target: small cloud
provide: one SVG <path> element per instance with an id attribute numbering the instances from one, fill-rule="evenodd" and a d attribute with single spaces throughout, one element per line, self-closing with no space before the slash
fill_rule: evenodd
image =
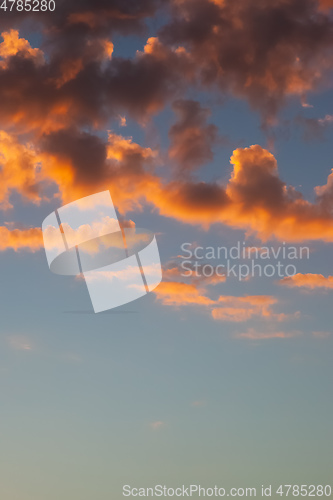
<path id="1" fill-rule="evenodd" d="M 165 422 L 161 421 L 156 421 L 151 423 L 150 424 L 150 428 L 155 431 L 156 431 L 166 426 Z"/>
<path id="2" fill-rule="evenodd" d="M 306 96 L 304 94 L 301 98 L 301 104 L 303 108 L 314 108 L 314 106 L 308 103 L 307 100 Z"/>
<path id="3" fill-rule="evenodd" d="M 206 405 L 206 401 L 202 400 L 196 400 L 198 401 L 193 401 L 191 404 L 191 406 L 196 407 L 202 407 Z"/>
<path id="4" fill-rule="evenodd" d="M 260 332 L 253 328 L 249 328 L 246 333 L 239 333 L 234 336 L 237 338 L 252 340 L 259 340 L 274 339 L 278 338 L 283 339 L 291 338 L 302 335 L 302 333 L 298 331 L 285 332 L 283 331 L 275 331 L 271 332 L 267 331 Z"/>
<path id="5" fill-rule="evenodd" d="M 125 116 L 123 116 L 119 115 L 118 118 L 119 122 L 119 126 L 122 127 L 126 127 L 127 125 L 127 121 Z"/>
<path id="6" fill-rule="evenodd" d="M 333 115 L 329 115 L 327 114 L 323 119 L 319 119 L 318 122 L 319 124 L 324 126 L 328 124 L 332 124 L 333 122 Z"/>
<path id="7" fill-rule="evenodd" d="M 321 331 L 315 331 L 311 333 L 314 337 L 322 339 L 326 339 L 332 336 L 333 332 Z"/>
<path id="8" fill-rule="evenodd" d="M 8 342 L 11 348 L 15 350 L 26 351 L 30 351 L 33 349 L 31 344 L 29 340 L 26 337 L 22 336 L 11 336 L 8 338 Z"/>
<path id="9" fill-rule="evenodd" d="M 310 290 L 323 289 L 333 289 L 333 276 L 326 277 L 321 274 L 303 274 L 299 273 L 290 277 L 286 277 L 279 281 L 279 285 L 286 286 L 292 288 L 301 288 Z"/>
<path id="10" fill-rule="evenodd" d="M 190 284 L 197 286 L 215 286 L 227 280 L 225 274 L 219 273 L 217 269 L 212 266 L 208 265 L 208 276 L 205 272 L 205 264 L 198 264 L 197 262 L 193 265 L 188 262 L 186 267 L 184 270 L 181 263 L 174 261 L 170 261 L 163 267 L 163 280 L 169 281 L 184 282 L 184 280 L 188 280 Z"/>
<path id="11" fill-rule="evenodd" d="M 244 322 L 255 317 L 259 317 L 270 321 L 274 320 L 280 322 L 290 319 L 298 318 L 300 314 L 298 311 L 290 315 L 283 313 L 275 313 L 272 309 L 273 306 L 278 303 L 278 299 L 274 297 L 262 295 L 258 296 L 251 296 L 240 297 L 228 296 L 220 296 L 217 302 L 215 302 L 216 306 L 212 310 L 212 315 L 215 320 L 234 322 Z M 248 332 L 245 334 L 241 334 L 247 336 Z"/>

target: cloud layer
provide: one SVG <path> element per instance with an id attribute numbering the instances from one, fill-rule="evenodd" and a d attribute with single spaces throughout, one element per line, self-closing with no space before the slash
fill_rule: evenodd
<path id="1" fill-rule="evenodd" d="M 40 13 L 34 17 L 28 13 L 14 13 L 9 19 L 2 15 L 0 22 L 0 94 L 2 98 L 0 121 L 1 171 L 0 208 L 9 210 L 14 192 L 33 203 L 48 202 L 49 187 L 53 186 L 64 203 L 99 190 L 109 189 L 118 208 L 123 215 L 130 210 L 149 207 L 164 216 L 207 228 L 217 223 L 254 233 L 263 240 L 270 238 L 293 241 L 322 239 L 333 241 L 332 191 L 333 178 L 331 173 L 325 186 L 316 188 L 316 202 L 310 203 L 295 189 L 286 185 L 279 176 L 277 162 L 270 152 L 258 145 L 235 149 L 231 158 L 232 170 L 229 180 L 222 182 L 229 166 L 221 165 L 221 177 L 214 182 L 201 180 L 198 171 L 213 158 L 214 148 L 223 141 L 215 124 L 210 121 L 211 109 L 188 97 L 188 89 L 213 93 L 216 99 L 226 95 L 240 97 L 261 113 L 266 126 L 274 122 L 278 111 L 290 96 L 297 96 L 304 104 L 307 92 L 330 85 L 329 77 L 332 70 L 333 23 L 330 11 L 331 1 L 297 0 L 152 0 L 122 2 L 118 0 L 93 2 L 89 0 L 67 2 L 58 0 L 56 13 Z M 102 132 L 120 117 L 131 116 L 142 126 L 169 104 L 177 116 L 169 131 L 168 171 L 165 177 L 158 168 L 165 159 L 160 151 L 136 144 L 133 139 L 110 132 L 106 141 Z M 115 57 L 115 36 L 134 33 L 146 38 L 145 44 L 131 57 Z M 42 33 L 40 46 L 36 47 L 19 33 L 28 29 Z M 150 18 L 163 19 L 167 22 L 152 34 L 147 26 Z M 321 129 L 330 122 L 328 115 L 315 125 Z"/>

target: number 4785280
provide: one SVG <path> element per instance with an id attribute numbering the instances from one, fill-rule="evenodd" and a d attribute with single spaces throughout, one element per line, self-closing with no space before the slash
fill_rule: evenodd
<path id="1" fill-rule="evenodd" d="M 23 12 L 21 11 L 30 12 L 28 11 L 37 12 L 41 11 L 44 12 L 48 11 L 53 12 L 56 7 L 55 0 L 3 0 L 0 6 L 0 10 L 1 9 L 6 12 L 7 10 L 10 12 L 14 11 Z"/>

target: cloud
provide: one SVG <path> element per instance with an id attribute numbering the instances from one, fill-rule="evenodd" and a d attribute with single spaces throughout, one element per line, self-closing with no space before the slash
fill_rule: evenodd
<path id="1" fill-rule="evenodd" d="M 69 244 L 75 240 L 85 242 L 82 248 L 85 252 L 92 254 L 96 253 L 101 247 L 104 249 L 109 246 L 118 247 L 122 248 L 123 242 L 122 235 L 119 239 L 115 236 L 109 240 L 101 238 L 96 240 L 96 233 L 104 235 L 114 231 L 116 225 L 116 221 L 107 217 L 101 220 L 93 222 L 91 225 L 82 225 L 74 230 L 67 224 L 64 225 L 67 241 Z M 7 226 L 0 226 L 0 251 L 4 251 L 8 249 L 19 250 L 28 250 L 34 252 L 44 248 L 43 236 L 42 229 L 38 227 L 32 228 L 14 228 L 12 223 L 7 223 Z M 59 243 L 58 232 L 59 228 L 50 226 L 46 228 L 47 238 L 47 243 L 50 248 L 56 248 Z M 135 227 L 133 222 L 129 220 L 121 220 L 121 228 L 130 228 Z M 63 244 L 59 249 L 63 250 Z M 139 241 L 137 237 L 135 241 Z M 140 238 L 143 239 L 144 235 Z"/>
<path id="2" fill-rule="evenodd" d="M 300 315 L 299 311 L 292 314 L 277 313 L 271 308 L 278 304 L 278 299 L 272 296 L 256 295 L 242 297 L 228 296 L 221 296 L 216 300 L 209 298 L 201 284 L 191 284 L 174 281 L 163 281 L 154 291 L 158 301 L 167 306 L 177 307 L 186 306 L 198 306 L 211 313 L 213 320 L 239 323 L 248 321 L 252 319 L 259 318 L 264 320 L 280 322 L 292 319 L 297 319 Z"/>
<path id="3" fill-rule="evenodd" d="M 212 306 L 215 302 L 199 292 L 195 285 L 188 284 L 184 283 L 169 281 L 171 282 L 163 282 L 153 291 L 157 295 L 157 299 L 164 305 L 173 306 L 177 307 L 187 305 L 191 305 Z"/>
<path id="4" fill-rule="evenodd" d="M 169 44 L 176 43 L 184 45 L 196 63 L 202 84 L 208 86 L 218 85 L 222 91 L 228 91 L 239 97 L 245 97 L 253 107 L 260 110 L 267 121 L 271 121 L 287 96 L 296 95 L 301 97 L 307 92 L 316 88 L 325 77 L 332 66 L 329 55 L 332 45 L 332 22 L 328 15 L 318 11 L 315 0 L 231 0 L 218 1 L 204 0 L 173 0 L 173 15 L 171 21 L 161 29 L 161 40 Z"/>
<path id="5" fill-rule="evenodd" d="M 218 128 L 212 124 L 207 124 L 207 120 L 211 113 L 209 109 L 202 107 L 199 102 L 191 100 L 182 100 L 184 99 L 173 102 L 173 110 L 178 114 L 178 121 L 170 128 L 169 135 L 171 142 L 169 150 L 169 156 L 176 164 L 178 171 L 186 173 L 197 169 L 213 159 L 213 148 L 219 139 Z"/>
<path id="6" fill-rule="evenodd" d="M 31 144 L 21 145 L 16 137 L 0 130 L 0 208 L 5 209 L 12 208 L 10 201 L 10 196 L 14 190 L 24 198 L 38 204 L 41 200 L 40 194 L 42 182 L 44 181 L 43 175 L 38 168 L 38 157 L 35 150 Z"/>
<path id="7" fill-rule="evenodd" d="M 2 103 L 0 126 L 15 125 L 20 132 L 33 132 L 37 135 L 71 127 L 75 125 L 103 128 L 110 119 L 116 119 L 121 114 L 129 114 L 142 123 L 148 119 L 150 115 L 160 111 L 168 100 L 180 94 L 181 90 L 185 88 L 185 76 L 190 77 L 193 65 L 184 49 L 164 47 L 157 38 L 149 38 L 142 52 L 138 51 L 134 58 L 128 59 L 112 56 L 114 45 L 110 39 L 91 37 L 76 40 L 74 32 L 64 47 L 60 32 L 56 32 L 56 42 L 59 46 L 53 51 L 53 42 L 48 40 L 46 44 L 48 50 L 43 64 L 36 64 L 37 58 L 31 57 L 33 51 L 26 40 L 25 50 L 9 50 L 7 45 L 3 48 L 6 58 L 0 66 L 0 92 L 5 98 Z M 7 37 L 7 32 L 2 32 L 3 37 Z"/>
<path id="8" fill-rule="evenodd" d="M 329 82 L 326 77 L 332 69 L 333 20 L 324 9 L 332 6 L 332 0 L 321 0 L 321 12 L 314 0 L 130 0 L 71 0 L 59 0 L 55 13 L 42 13 L 37 17 L 27 13 L 0 16 L 0 93 L 2 97 L 0 123 L 0 208 L 5 211 L 12 207 L 13 195 L 20 194 L 25 201 L 37 204 L 48 200 L 51 186 L 59 202 L 66 203 L 101 190 L 110 189 L 113 200 L 123 217 L 131 210 L 150 209 L 166 217 L 205 228 L 220 224 L 255 235 L 264 241 L 272 237 L 282 241 L 333 240 L 333 171 L 329 176 L 326 184 L 315 189 L 316 200 L 312 203 L 280 178 L 276 157 L 259 145 L 236 149 L 231 156 L 231 174 L 228 181 L 223 180 L 230 167 L 222 168 L 218 179 L 211 183 L 198 178 L 196 172 L 214 157 L 214 148 L 222 142 L 217 127 L 210 122 L 211 110 L 185 97 L 189 90 L 206 90 L 218 97 L 228 94 L 245 99 L 261 114 L 266 125 L 273 124 L 279 110 L 289 96 L 296 96 L 306 105 L 306 94 Z M 207 311 L 215 320 L 237 322 L 259 319 L 280 322 L 298 315 L 277 314 L 278 300 L 271 296 L 222 297 L 212 299 L 205 288 L 223 281 L 220 277 L 203 278 L 191 276 L 183 283 L 176 265 L 165 270 L 167 280 L 156 289 L 157 301 L 172 307 L 195 306 Z M 128 116 L 143 126 L 170 103 L 177 117 L 169 131 L 170 144 L 169 157 L 175 167 L 167 179 L 160 176 L 161 156 L 157 149 L 142 146 L 133 140 L 110 131 L 106 140 L 100 132 L 112 126 L 112 120 L 124 127 Z M 25 248 L 34 251 L 42 248 L 41 228 L 18 228 L 3 225 L 0 229 L 0 250 Z M 128 35 L 134 33 L 145 34 L 145 42 L 133 57 L 117 57 L 117 34 Z M 282 281 L 282 285 L 306 288 L 332 288 L 331 277 L 304 275 Z M 318 134 L 333 122 L 331 114 L 319 119 L 305 119 L 304 125 L 311 135 Z M 161 6 L 167 24 L 150 37 L 147 20 L 156 14 Z M 22 27 L 42 33 L 40 47 L 35 48 L 22 36 Z M 279 330 L 268 335 L 283 336 Z"/>
<path id="9" fill-rule="evenodd" d="M 34 350 L 30 341 L 27 337 L 20 335 L 12 335 L 8 337 L 8 342 L 10 347 L 15 350 L 24 351 L 29 351 Z"/>
<path id="10" fill-rule="evenodd" d="M 43 228 L 43 236 L 45 249 L 49 252 L 54 252 L 54 250 L 59 250 L 56 253 L 64 251 L 64 241 L 66 241 L 66 246 L 69 250 L 80 244 L 80 249 L 86 257 L 97 255 L 107 249 L 111 250 L 124 249 L 124 243 L 118 220 L 107 216 L 95 220 L 91 220 L 89 224 L 84 224 L 74 228 L 69 223 L 62 223 L 59 228 L 58 224 L 54 225 L 49 225 Z M 136 226 L 130 221 L 123 221 L 121 228 Z M 60 231 L 63 237 L 59 239 Z"/>
<path id="11" fill-rule="evenodd" d="M 6 61 L 6 66 L 0 66 L 0 93 L 3 97 L 0 121 L 0 127 L 10 130 L 15 129 L 15 133 L 24 133 L 34 131 L 38 134 L 51 130 L 58 129 L 68 123 L 73 123 L 79 116 L 82 122 L 86 116 L 86 106 L 83 102 L 80 113 L 76 97 L 69 98 L 65 91 L 58 91 L 56 79 L 49 78 L 53 71 L 46 64 L 37 66 L 33 60 L 21 56 L 23 55 L 19 53 Z"/>
<path id="12" fill-rule="evenodd" d="M 183 96 L 190 85 L 243 97 L 264 115 L 267 121 L 272 120 L 277 110 L 288 95 L 298 95 L 305 103 L 305 92 L 318 88 L 332 67 L 330 53 L 332 46 L 332 20 L 327 12 L 317 11 L 315 0 L 242 0 L 238 2 L 210 0 L 145 0 L 139 1 L 101 0 L 97 4 L 91 0 L 66 2 L 59 0 L 56 11 L 42 13 L 15 12 L 1 18 L 0 29 L 4 40 L 0 46 L 0 53 L 4 58 L 0 67 L 0 92 L 3 97 L 1 118 L 2 126 L 15 125 L 22 131 L 33 131 L 37 134 L 69 128 L 75 125 L 102 128 L 109 120 L 128 113 L 143 124 L 153 114 L 159 112 L 171 100 Z M 186 159 L 192 156 L 196 162 L 209 160 L 216 137 L 214 126 L 205 124 L 205 110 L 194 111 L 193 131 L 186 125 L 182 132 L 186 145 L 182 146 L 176 141 L 171 151 L 177 160 L 185 162 L 185 168 L 190 164 Z M 147 19 L 162 12 L 169 21 L 160 31 L 159 36 L 150 36 L 143 49 L 130 58 L 114 57 L 114 34 L 142 33 Z M 19 28 L 28 24 L 42 34 L 41 49 L 31 47 L 28 41 L 19 37 Z M 194 144 L 195 120 L 203 121 L 199 126 L 205 138 Z M 193 110 L 185 110 L 183 105 L 179 126 L 183 128 L 187 116 L 193 116 Z M 198 160 L 193 153 L 194 145 L 199 149 Z"/>
<path id="13" fill-rule="evenodd" d="M 215 320 L 234 322 L 244 322 L 254 318 L 260 318 L 278 322 L 299 317 L 299 313 L 295 313 L 294 315 L 287 315 L 283 313 L 275 313 L 271 307 L 278 303 L 277 299 L 271 296 L 259 295 L 261 296 L 251 296 L 239 297 L 221 296 L 216 303 L 216 307 L 213 308 L 212 315 Z"/>
<path id="14" fill-rule="evenodd" d="M 148 113 L 155 112 L 176 92 L 187 86 L 196 74 L 202 87 L 209 88 L 217 84 L 221 92 L 229 91 L 238 96 L 244 97 L 267 117 L 272 117 L 288 95 L 299 95 L 302 99 L 307 91 L 315 89 L 322 82 L 331 66 L 329 55 L 332 45 L 332 21 L 326 11 L 318 11 L 315 0 L 242 0 L 238 2 L 231 0 L 143 0 L 139 2 L 117 0 L 94 2 L 90 0 L 59 1 L 55 12 L 40 12 L 38 17 L 28 12 L 14 12 L 9 16 L 1 16 L 0 29 L 6 34 L 10 25 L 16 31 L 27 22 L 42 33 L 44 50 L 48 52 L 43 71 L 29 75 L 24 85 L 17 84 L 24 92 L 21 103 L 25 103 L 28 89 L 34 96 L 31 76 L 40 91 L 40 99 L 47 103 L 43 96 L 49 93 L 50 100 L 48 111 L 67 105 L 72 110 L 81 107 L 81 117 L 84 106 L 83 94 L 96 106 L 95 111 L 90 105 L 90 112 L 100 118 L 107 103 L 124 106 L 141 119 Z M 150 37 L 143 52 L 138 52 L 134 59 L 114 58 L 104 70 L 100 65 L 105 54 L 109 60 L 113 50 L 112 39 L 115 33 L 127 34 L 142 33 L 147 19 L 159 12 L 161 6 L 168 23 L 161 28 L 159 37 Z M 12 67 L 17 76 L 22 73 L 18 59 Z M 321 7 L 331 7 L 331 0 L 320 0 Z M 31 48 L 21 43 L 24 54 L 28 54 Z M 23 72 L 28 73 L 28 65 Z M 49 92 L 53 83 L 53 93 Z M 110 106 L 107 112 L 113 113 Z"/>
<path id="15" fill-rule="evenodd" d="M 205 182 L 191 175 L 212 157 L 214 147 L 220 140 L 216 127 L 208 122 L 210 112 L 195 101 L 183 98 L 190 85 L 200 89 L 227 91 L 245 98 L 270 121 L 287 95 L 298 95 L 304 100 L 306 91 L 317 87 L 331 67 L 331 58 L 326 55 L 332 44 L 332 19 L 327 13 L 319 12 L 314 0 L 248 0 L 234 1 L 202 0 L 122 2 L 118 0 L 85 1 L 60 2 L 61 7 L 54 13 L 43 13 L 34 20 L 28 13 L 11 15 L 11 31 L 2 15 L 0 26 L 4 41 L 0 45 L 0 93 L 3 97 L 0 120 L 1 172 L 0 205 L 3 210 L 11 207 L 10 197 L 15 191 L 35 204 L 47 199 L 46 193 L 51 184 L 58 187 L 58 195 L 65 203 L 110 187 L 113 199 L 122 214 L 148 207 L 166 217 L 207 228 L 217 223 L 254 234 L 263 240 L 274 238 L 284 241 L 333 240 L 332 194 L 333 190 L 333 173 L 329 177 L 326 185 L 316 188 L 316 202 L 310 203 L 292 187 L 288 187 L 279 176 L 277 162 L 271 153 L 258 145 L 236 149 L 231 158 L 232 172 L 228 183 L 221 181 Z M 168 181 L 160 177 L 156 168 L 162 163 L 158 151 L 136 144 L 133 140 L 111 132 L 106 142 L 99 131 L 121 116 L 131 116 L 144 125 L 151 115 L 160 111 L 172 100 L 178 118 L 170 130 L 170 156 L 177 167 Z M 114 51 L 114 34 L 140 32 L 147 18 L 155 14 L 161 5 L 169 15 L 167 24 L 157 36 L 149 37 L 144 47 L 131 58 L 116 57 Z M 19 35 L 20 24 L 28 20 L 43 33 L 41 48 L 35 49 Z M 328 115 L 316 124 L 322 128 L 331 122 Z"/>
<path id="16" fill-rule="evenodd" d="M 37 251 L 43 248 L 43 243 L 42 230 L 39 228 L 19 229 L 15 229 L 11 230 L 4 226 L 0 226 L 0 252 L 8 249 L 12 249 L 16 251 L 22 249 L 29 250 L 33 252 Z"/>
<path id="17" fill-rule="evenodd" d="M 226 276 L 222 274 L 219 270 L 212 268 L 212 275 L 210 271 L 209 274 L 205 275 L 204 264 L 200 265 L 196 262 L 192 267 L 188 262 L 184 270 L 178 262 L 171 262 L 164 266 L 163 273 L 163 280 L 168 281 L 177 281 L 184 282 L 188 281 L 192 284 L 198 287 L 215 286 L 226 281 Z"/>
<path id="18" fill-rule="evenodd" d="M 107 105 L 114 108 L 127 111 L 140 122 L 146 122 L 150 115 L 160 112 L 169 100 L 180 94 L 185 87 L 187 82 L 193 78 L 194 64 L 190 59 L 185 49 L 181 47 L 169 47 L 162 44 L 158 38 L 150 36 L 142 52 L 138 51 L 134 59 L 114 58 L 106 72 L 105 90 Z"/>
<path id="19" fill-rule="evenodd" d="M 202 400 L 196 400 L 198 401 L 193 401 L 191 404 L 191 406 L 196 407 L 196 408 L 206 406 L 206 401 Z"/>
<path id="20" fill-rule="evenodd" d="M 319 124 L 324 125 L 324 126 L 328 124 L 332 124 L 333 122 L 333 115 L 328 115 L 328 114 L 323 118 L 318 120 Z"/>
<path id="21" fill-rule="evenodd" d="M 122 127 L 126 127 L 127 125 L 127 121 L 125 116 L 123 116 L 119 115 L 118 120 L 119 118 L 119 126 Z"/>
<path id="22" fill-rule="evenodd" d="M 272 154 L 258 145 L 236 149 L 231 158 L 233 169 L 229 180 L 226 184 L 183 179 L 165 181 L 156 174 L 156 167 L 160 162 L 158 151 L 143 147 L 133 142 L 132 138 L 126 138 L 110 132 L 107 142 L 93 134 L 72 128 L 44 134 L 37 150 L 30 144 L 20 144 L 15 136 L 0 132 L 2 151 L 0 161 L 3 165 L 2 176 L 4 181 L 0 192 L 4 209 L 10 207 L 10 193 L 15 190 L 38 204 L 45 195 L 45 187 L 55 183 L 64 202 L 68 202 L 106 188 L 110 188 L 113 199 L 122 214 L 130 210 L 151 206 L 164 216 L 208 228 L 213 224 L 219 223 L 254 234 L 264 241 L 273 237 L 281 241 L 333 240 L 333 219 L 332 214 L 333 172 L 329 176 L 326 185 L 315 188 L 316 203 L 307 202 L 292 186 L 288 187 L 279 177 L 277 162 Z"/>
<path id="23" fill-rule="evenodd" d="M 225 186 L 220 183 L 216 183 L 174 181 L 151 192 L 152 200 L 162 215 L 173 217 L 184 222 L 209 227 L 213 224 L 220 223 L 234 228 L 246 230 L 248 234 L 252 233 L 264 241 L 273 237 L 281 241 L 299 241 L 316 240 L 333 241 L 333 219 L 330 211 L 333 188 L 333 174 L 330 174 L 326 185 L 316 189 L 317 198 L 316 203 L 307 202 L 293 187 L 289 187 L 279 178 L 277 162 L 272 154 L 258 145 L 247 148 L 239 148 L 235 150 L 231 159 L 233 170 L 229 181 Z"/>
<path id="24" fill-rule="evenodd" d="M 279 281 L 280 285 L 292 288 L 302 288 L 310 290 L 323 289 L 333 289 L 333 276 L 324 277 L 323 275 L 319 274 L 303 274 L 299 273 L 290 277 L 286 277 Z"/>
<path id="25" fill-rule="evenodd" d="M 21 57 L 31 59 L 37 64 L 41 64 L 44 63 L 44 57 L 43 53 L 40 49 L 36 48 L 32 48 L 28 40 L 19 37 L 19 31 L 11 29 L 10 31 L 1 33 L 3 41 L 0 45 L 0 57 L 4 61 L 0 61 L 0 65 L 2 68 L 6 68 L 6 60 L 11 57 L 20 54 Z"/>
<path id="26" fill-rule="evenodd" d="M 159 180 L 153 176 L 152 171 L 158 153 L 150 148 L 145 148 L 133 142 L 132 138 L 126 138 L 110 132 L 106 142 L 91 134 L 73 129 L 68 129 L 45 135 L 41 143 L 41 157 L 45 171 L 51 180 L 57 183 L 64 202 L 69 202 L 79 198 L 110 187 L 113 200 L 122 212 L 133 208 L 142 206 L 142 200 L 149 197 L 150 190 L 158 184 Z"/>
<path id="27" fill-rule="evenodd" d="M 333 0 L 319 0 L 319 3 L 321 7 L 325 10 L 325 9 L 329 9 L 333 8 Z"/>
<path id="28" fill-rule="evenodd" d="M 253 328 L 249 328 L 245 333 L 239 333 L 234 336 L 237 338 L 252 340 L 256 340 L 279 339 L 287 339 L 295 337 L 302 335 L 302 333 L 298 331 L 287 332 L 281 331 L 259 331 Z"/>
<path id="29" fill-rule="evenodd" d="M 135 144 L 131 139 L 110 133 L 107 143 L 96 136 L 73 129 L 46 134 L 41 143 L 41 150 L 37 152 L 29 145 L 22 145 L 13 137 L 3 132 L 0 135 L 2 150 L 0 161 L 3 165 L 1 175 L 4 181 L 1 195 L 4 209 L 10 207 L 9 195 L 14 189 L 37 204 L 43 196 L 43 184 L 56 183 L 65 203 L 109 186 L 115 202 L 122 214 L 131 209 L 151 205 L 163 215 L 185 222 L 209 227 L 213 224 L 218 223 L 252 232 L 263 240 L 273 237 L 285 241 L 302 241 L 319 239 L 327 241 L 333 241 L 333 220 L 330 210 L 333 185 L 333 173 L 328 177 L 327 185 L 316 188 L 317 203 L 309 203 L 293 187 L 287 187 L 279 177 L 276 159 L 272 154 L 258 145 L 235 150 L 231 160 L 233 170 L 229 181 L 225 186 L 221 184 L 182 180 L 165 183 L 155 173 L 154 169 L 159 160 L 157 151 Z"/>
<path id="30" fill-rule="evenodd" d="M 166 426 L 165 422 L 161 421 L 155 421 L 150 424 L 151 429 L 154 431 L 160 430 L 162 428 Z"/>

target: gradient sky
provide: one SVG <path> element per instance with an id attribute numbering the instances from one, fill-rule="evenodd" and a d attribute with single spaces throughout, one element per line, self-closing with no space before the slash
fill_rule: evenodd
<path id="1" fill-rule="evenodd" d="M 262 484 L 330 484 L 332 480 L 332 418 L 333 162 L 333 31 L 333 0 L 69 0 L 56 0 L 56 12 L 27 14 L 0 10 L 0 217 L 1 291 L 0 368 L 1 414 L 0 439 L 0 500 L 121 500 L 123 485 L 151 487 L 157 484 L 260 488 Z M 108 189 L 121 219 L 156 232 L 163 266 L 163 281 L 152 294 L 112 311 L 94 315 L 84 280 L 52 274 L 48 269 L 41 232 L 42 222 L 52 211 L 69 202 Z M 297 275 L 288 279 L 253 278 L 240 282 L 236 279 L 183 279 L 179 257 L 184 241 L 199 246 L 234 246 L 239 241 L 251 246 L 309 246 L 311 259 L 297 262 Z"/>

